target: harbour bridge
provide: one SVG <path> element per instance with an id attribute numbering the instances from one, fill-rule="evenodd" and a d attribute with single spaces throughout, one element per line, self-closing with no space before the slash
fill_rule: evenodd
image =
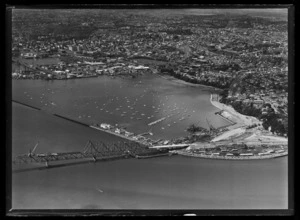
<path id="1" fill-rule="evenodd" d="M 38 154 L 34 153 L 38 145 L 38 142 L 35 146 L 32 151 L 31 149 L 28 154 L 19 155 L 15 157 L 12 161 L 14 165 L 21 164 L 40 163 L 44 163 L 48 167 L 50 162 L 54 161 L 58 161 L 80 159 L 90 159 L 95 162 L 98 160 L 104 160 L 116 158 L 122 158 L 135 157 L 143 155 L 159 153 L 162 152 L 156 149 L 151 149 L 141 144 L 134 142 L 125 142 L 119 141 L 114 143 L 108 144 L 103 143 L 105 142 L 92 142 L 90 139 L 85 145 L 82 151 L 67 152 L 57 153 L 48 153 Z"/>

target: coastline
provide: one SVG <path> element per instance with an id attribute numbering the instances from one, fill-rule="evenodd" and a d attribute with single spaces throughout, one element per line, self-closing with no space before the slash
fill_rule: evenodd
<path id="1" fill-rule="evenodd" d="M 289 155 L 288 154 L 288 152 L 286 152 L 274 154 L 259 156 L 225 156 L 207 155 L 203 155 L 186 152 L 181 151 L 177 151 L 175 152 L 179 155 L 191 157 L 195 157 L 207 159 L 211 159 L 226 160 L 254 160 L 265 159 L 269 159 L 281 157 Z"/>
<path id="2" fill-rule="evenodd" d="M 95 129 L 100 131 L 105 132 L 109 134 L 117 136 L 126 140 L 133 141 L 131 142 L 136 142 L 136 143 L 144 145 L 148 147 L 150 146 L 152 146 L 147 143 L 141 142 L 143 141 L 136 140 L 130 137 L 125 136 L 121 134 L 119 134 L 115 132 L 105 129 L 101 128 L 102 127 L 98 127 L 91 125 L 89 125 L 90 128 Z"/>
<path id="3" fill-rule="evenodd" d="M 222 91 L 222 89 L 215 87 L 202 84 L 196 84 L 184 81 L 185 80 L 178 79 L 172 76 L 168 75 L 166 76 L 168 77 L 159 74 L 157 73 L 152 73 L 154 74 L 165 79 L 179 84 L 191 86 L 196 87 L 202 87 L 215 90 Z"/>
<path id="4" fill-rule="evenodd" d="M 220 117 L 227 119 L 226 116 L 229 117 L 228 121 L 232 122 L 232 125 L 227 126 L 228 131 L 226 131 L 216 137 L 209 142 L 215 144 L 219 143 L 224 142 L 225 145 L 232 141 L 232 138 L 236 138 L 238 139 L 246 133 L 247 126 L 255 124 L 260 124 L 259 120 L 253 117 L 243 115 L 237 112 L 230 106 L 225 105 L 217 101 L 213 101 L 213 94 L 211 94 L 210 100 L 212 105 L 219 109 L 221 111 L 225 112 L 225 116 L 220 114 L 219 113 Z M 214 155 L 196 154 L 185 150 L 173 151 L 179 155 L 209 159 L 235 160 L 248 160 L 267 159 L 280 157 L 289 155 L 287 151 L 269 154 L 267 155 L 254 155 L 244 156 L 246 155 L 238 156 Z M 259 131 L 258 127 L 250 132 L 252 132 L 251 138 L 253 136 L 258 139 L 257 142 L 261 144 L 264 139 L 264 135 Z M 251 144 L 257 140 L 247 139 L 243 139 L 242 143 L 247 143 Z M 271 135 L 274 136 L 266 144 L 275 144 L 279 141 L 274 142 L 275 136 Z"/>
<path id="5" fill-rule="evenodd" d="M 254 124 L 260 124 L 261 122 L 256 118 L 252 116 L 249 116 L 243 115 L 239 113 L 232 107 L 219 102 L 212 99 L 213 95 L 212 93 L 211 96 L 210 100 L 211 104 L 217 108 L 221 111 L 223 111 L 229 114 L 230 119 L 223 116 L 221 117 L 223 117 L 234 123 L 233 125 L 229 126 L 230 128 L 231 129 L 248 126 L 250 126 Z"/>

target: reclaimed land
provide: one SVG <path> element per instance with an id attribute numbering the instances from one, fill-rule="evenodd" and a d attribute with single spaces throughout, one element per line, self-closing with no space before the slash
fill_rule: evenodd
<path id="1" fill-rule="evenodd" d="M 205 155 L 199 154 L 189 153 L 185 151 L 175 151 L 173 152 L 184 156 L 197 157 L 207 159 L 214 159 L 231 160 L 251 160 L 264 159 L 268 159 L 280 157 L 287 156 L 288 154 L 288 152 L 279 153 L 275 154 L 266 155 L 256 156 L 227 156 L 209 155 Z"/>
<path id="2" fill-rule="evenodd" d="M 287 146 L 288 142 L 287 138 L 276 136 L 271 133 L 264 130 L 261 126 L 261 122 L 257 118 L 243 115 L 237 112 L 230 106 L 225 105 L 213 99 L 213 95 L 211 95 L 211 103 L 216 107 L 222 111 L 222 117 L 226 118 L 233 123 L 226 127 L 227 131 L 223 132 L 217 136 L 212 139 L 208 144 L 210 149 L 217 149 L 220 145 L 226 146 L 226 148 L 232 147 L 233 144 L 251 146 L 258 148 L 261 146 L 265 146 L 272 150 L 272 146 Z M 171 151 L 180 155 L 211 159 L 239 160 L 266 159 L 287 156 L 288 152 L 287 148 L 281 151 L 283 152 L 268 153 L 264 155 L 256 155 L 252 153 L 252 155 L 212 155 L 213 151 L 211 150 L 211 155 L 207 155 L 202 153 L 198 153 L 190 152 L 191 147 L 181 150 Z M 197 147 L 193 146 L 192 149 L 203 149 L 201 145 Z M 252 128 L 248 128 L 254 125 L 257 125 Z M 260 152 L 264 154 L 264 151 Z"/>

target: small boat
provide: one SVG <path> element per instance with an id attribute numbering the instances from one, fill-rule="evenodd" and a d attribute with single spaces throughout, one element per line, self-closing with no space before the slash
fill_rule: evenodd
<path id="1" fill-rule="evenodd" d="M 101 193 L 103 193 L 103 190 L 97 188 L 97 192 L 98 191 Z"/>
<path id="2" fill-rule="evenodd" d="M 137 120 L 141 120 L 143 118 L 137 118 Z"/>

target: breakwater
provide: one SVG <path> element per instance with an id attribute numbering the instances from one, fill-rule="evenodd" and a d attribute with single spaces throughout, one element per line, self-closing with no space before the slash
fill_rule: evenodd
<path id="1" fill-rule="evenodd" d="M 166 117 L 162 117 L 164 118 L 159 119 L 148 124 L 148 126 L 150 126 L 160 122 L 166 119 Z"/>
<path id="2" fill-rule="evenodd" d="M 89 124 L 75 120 L 64 116 L 59 115 L 54 113 L 53 115 L 60 118 L 73 122 L 84 126 L 89 127 Z"/>
<path id="3" fill-rule="evenodd" d="M 230 160 L 251 160 L 264 159 L 268 159 L 280 157 L 287 156 L 288 154 L 288 152 L 279 153 L 267 155 L 255 156 L 223 156 L 211 155 L 197 154 L 180 151 L 173 151 L 176 153 L 180 155 L 192 157 L 195 157 L 207 159 L 213 159 Z"/>
<path id="4" fill-rule="evenodd" d="M 42 110 L 40 108 L 29 105 L 22 102 L 16 101 L 17 100 L 12 100 L 12 102 L 19 103 L 17 104 L 23 105 L 30 108 L 37 110 Z"/>

